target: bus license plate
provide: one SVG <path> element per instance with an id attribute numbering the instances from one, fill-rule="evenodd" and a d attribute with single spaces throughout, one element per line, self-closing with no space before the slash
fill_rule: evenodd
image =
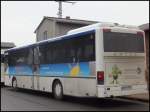
<path id="1" fill-rule="evenodd" d="M 122 86 L 121 90 L 129 90 L 133 87 L 130 86 Z"/>

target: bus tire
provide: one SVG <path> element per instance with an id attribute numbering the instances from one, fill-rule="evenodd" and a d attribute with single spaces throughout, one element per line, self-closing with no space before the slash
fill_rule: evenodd
<path id="1" fill-rule="evenodd" d="M 63 87 L 60 81 L 59 80 L 55 80 L 57 81 L 54 81 L 53 88 L 52 89 L 53 97 L 58 100 L 62 100 L 63 98 Z"/>
<path id="2" fill-rule="evenodd" d="M 17 88 L 17 82 L 16 78 L 13 78 L 12 82 L 12 86 L 13 88 Z"/>

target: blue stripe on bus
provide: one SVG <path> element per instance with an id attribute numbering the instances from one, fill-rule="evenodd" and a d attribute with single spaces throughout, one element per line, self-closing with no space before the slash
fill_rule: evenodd
<path id="1" fill-rule="evenodd" d="M 44 64 L 40 65 L 40 70 L 39 68 L 40 76 L 68 76 L 73 77 L 71 76 L 76 77 L 81 76 L 88 77 L 92 74 L 91 73 L 89 65 L 89 62 L 83 62 L 79 63 L 72 63 L 56 64 Z M 8 67 L 8 74 L 13 75 L 33 75 L 32 68 L 29 66 L 15 66 L 13 67 Z"/>
<path id="2" fill-rule="evenodd" d="M 7 73 L 11 75 L 19 74 L 22 75 L 33 75 L 32 70 L 33 69 L 29 66 L 9 66 L 8 69 Z"/>
<path id="3" fill-rule="evenodd" d="M 74 63 L 58 64 L 49 64 L 41 65 L 40 68 L 40 73 L 41 77 L 43 75 L 48 75 L 52 76 L 50 75 L 63 76 L 88 76 L 90 75 L 90 71 L 89 64 L 88 62 L 83 62 L 79 63 Z"/>

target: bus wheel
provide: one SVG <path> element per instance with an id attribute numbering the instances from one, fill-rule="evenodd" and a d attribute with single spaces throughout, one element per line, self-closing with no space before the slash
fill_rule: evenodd
<path id="1" fill-rule="evenodd" d="M 17 81 L 15 77 L 12 82 L 12 86 L 13 88 L 17 88 Z"/>
<path id="2" fill-rule="evenodd" d="M 54 82 L 53 88 L 52 92 L 55 99 L 61 100 L 63 97 L 63 88 L 61 82 L 58 80 Z"/>

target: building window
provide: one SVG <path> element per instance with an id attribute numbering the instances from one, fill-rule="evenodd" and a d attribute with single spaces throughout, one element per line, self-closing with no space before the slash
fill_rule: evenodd
<path id="1" fill-rule="evenodd" d="M 47 31 L 44 31 L 43 34 L 43 39 L 46 40 L 47 38 Z"/>

